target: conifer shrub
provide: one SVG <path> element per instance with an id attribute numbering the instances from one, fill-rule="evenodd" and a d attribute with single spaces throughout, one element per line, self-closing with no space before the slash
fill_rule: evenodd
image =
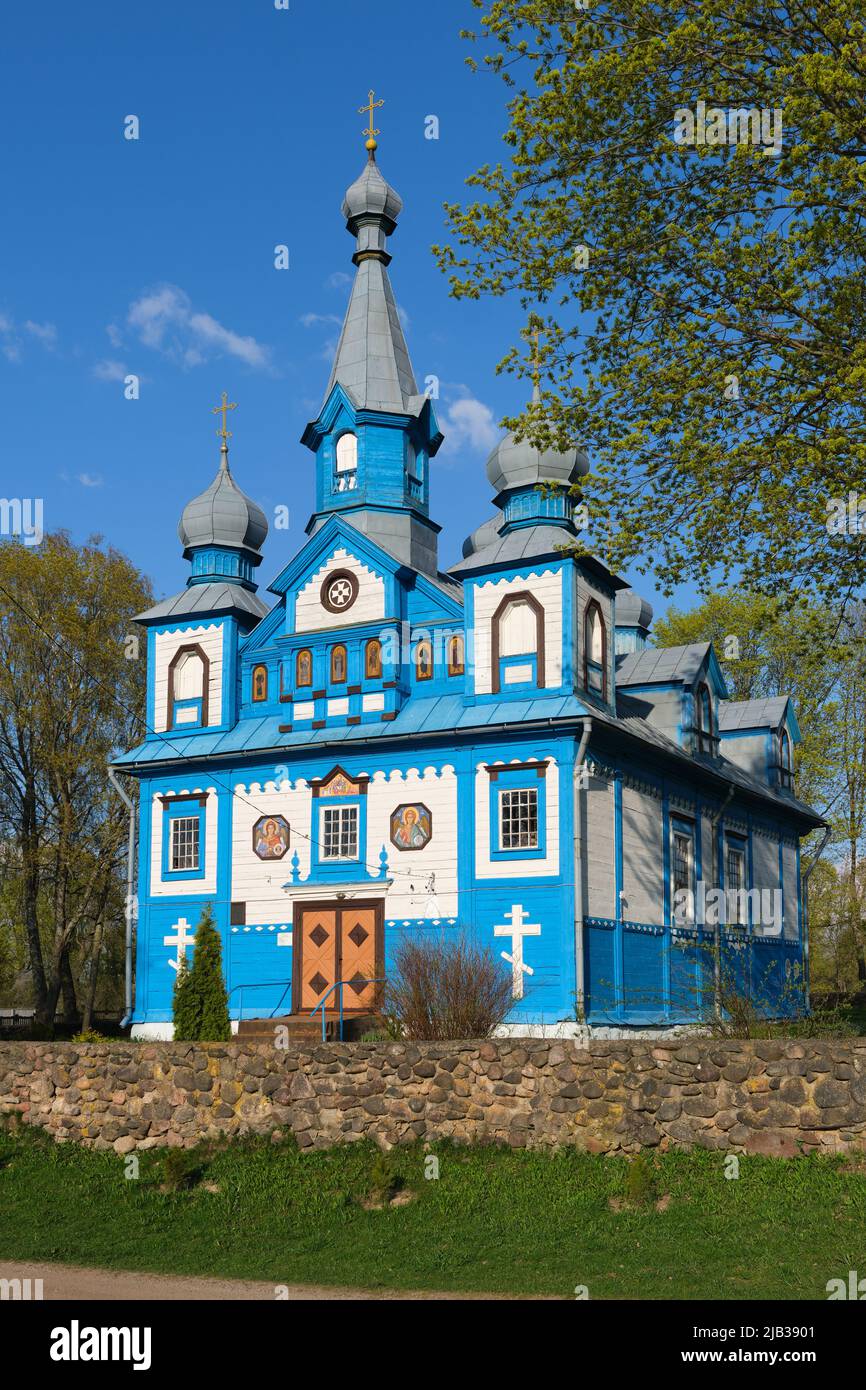
<path id="1" fill-rule="evenodd" d="M 175 1041 L 228 1041 L 232 1037 L 227 995 L 222 966 L 221 938 L 214 921 L 212 906 L 208 903 L 203 910 L 196 932 L 192 967 L 188 966 L 185 956 L 181 961 L 174 990 L 173 1011 Z"/>

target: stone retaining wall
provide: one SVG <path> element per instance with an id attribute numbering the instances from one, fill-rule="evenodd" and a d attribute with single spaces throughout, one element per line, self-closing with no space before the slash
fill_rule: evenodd
<path id="1" fill-rule="evenodd" d="M 188 1146 L 217 1135 L 294 1134 L 301 1147 L 319 1147 L 369 1136 L 382 1145 L 448 1137 L 460 1142 L 504 1142 L 516 1147 L 568 1144 L 597 1153 L 680 1146 L 789 1155 L 819 1151 L 866 1151 L 866 1038 L 834 1040 L 716 1041 L 712 1039 L 575 1043 L 530 1039 L 444 1043 L 321 1044 L 280 1050 L 268 1041 L 219 1044 L 88 1044 L 0 1043 L 0 1111 L 46 1129 L 59 1141 L 72 1140 L 121 1153 L 163 1145 Z"/>

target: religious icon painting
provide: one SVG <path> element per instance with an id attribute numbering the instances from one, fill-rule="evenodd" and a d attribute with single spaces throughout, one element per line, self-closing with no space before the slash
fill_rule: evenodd
<path id="1" fill-rule="evenodd" d="M 283 859 L 290 845 L 290 828 L 288 822 L 280 815 L 260 818 L 254 825 L 252 838 L 254 854 L 262 860 L 266 861 Z"/>
<path id="2" fill-rule="evenodd" d="M 399 805 L 392 813 L 390 820 L 390 836 L 392 844 L 400 850 L 419 850 L 425 848 L 432 838 L 432 818 L 429 809 L 421 803 Z"/>

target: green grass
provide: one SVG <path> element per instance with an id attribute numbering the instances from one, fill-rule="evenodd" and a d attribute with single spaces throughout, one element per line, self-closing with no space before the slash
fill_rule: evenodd
<path id="1" fill-rule="evenodd" d="M 822 1299 L 828 1279 L 866 1268 L 866 1170 L 834 1159 L 740 1158 L 740 1179 L 725 1180 L 723 1154 L 673 1152 L 649 1158 L 638 1183 L 630 1179 L 628 1161 L 576 1153 L 436 1146 L 440 1179 L 424 1180 L 425 1153 L 420 1147 L 394 1150 L 383 1159 L 372 1145 L 362 1144 L 303 1154 L 291 1143 L 251 1142 L 193 1154 L 192 1185 L 165 1191 L 164 1151 L 141 1154 L 139 1180 L 124 1179 L 124 1159 L 22 1133 L 0 1133 L 0 1259 L 44 1260 L 132 1270 L 380 1288 L 574 1296 L 575 1285 L 587 1285 L 592 1298 Z M 409 1204 L 368 1210 L 362 1203 L 374 1192 L 414 1193 Z"/>

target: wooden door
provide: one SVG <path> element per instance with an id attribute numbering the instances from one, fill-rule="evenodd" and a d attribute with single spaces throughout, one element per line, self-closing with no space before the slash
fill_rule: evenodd
<path id="1" fill-rule="evenodd" d="M 340 977 L 337 973 L 338 951 L 337 910 L 332 906 L 308 906 L 300 910 L 300 931 L 295 938 L 299 946 L 299 989 L 300 1009 L 305 1012 L 313 1010 Z M 326 1010 L 337 1006 L 335 990 L 327 999 Z"/>
<path id="2" fill-rule="evenodd" d="M 375 906 L 349 906 L 341 907 L 339 932 L 340 948 L 340 978 L 347 982 L 343 989 L 343 1013 L 358 1011 L 369 1012 L 374 1008 L 379 989 L 377 985 L 364 982 L 376 980 L 382 973 L 379 963 L 378 938 L 378 912 Z"/>
<path id="3" fill-rule="evenodd" d="M 343 1013 L 348 1014 L 375 1011 L 382 985 L 369 983 L 383 976 L 383 944 L 384 906 L 382 902 L 337 903 L 333 902 L 298 904 L 295 909 L 294 938 L 295 946 L 293 1008 L 309 1014 L 327 994 L 326 1012 L 339 1011 L 339 991 L 328 992 L 336 982 L 343 980 Z"/>

